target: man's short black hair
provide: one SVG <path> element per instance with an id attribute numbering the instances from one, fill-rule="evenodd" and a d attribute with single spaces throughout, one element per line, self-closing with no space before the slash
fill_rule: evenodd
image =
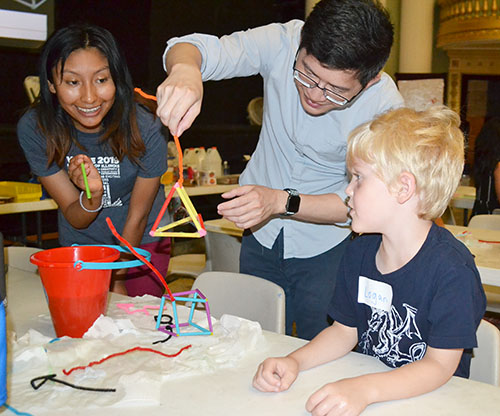
<path id="1" fill-rule="evenodd" d="M 306 52 L 314 56 L 318 61 L 332 69 L 347 70 L 354 70 L 359 81 L 363 87 L 381 71 L 389 56 L 393 41 L 393 28 L 388 13 L 378 0 L 322 0 L 316 4 L 302 28 L 300 48 L 305 48 Z"/>

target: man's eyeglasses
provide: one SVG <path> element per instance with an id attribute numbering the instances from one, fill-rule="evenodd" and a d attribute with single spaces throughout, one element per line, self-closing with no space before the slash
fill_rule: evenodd
<path id="1" fill-rule="evenodd" d="M 323 93 L 324 97 L 329 101 L 339 106 L 343 106 L 347 104 L 356 98 L 363 90 L 363 88 L 356 94 L 352 98 L 348 99 L 337 93 L 327 88 L 320 87 L 318 83 L 307 75 L 302 72 L 296 68 L 296 63 L 298 52 L 294 62 L 293 68 L 294 72 L 294 77 L 298 82 L 304 86 L 309 89 L 315 88 L 319 88 Z"/>

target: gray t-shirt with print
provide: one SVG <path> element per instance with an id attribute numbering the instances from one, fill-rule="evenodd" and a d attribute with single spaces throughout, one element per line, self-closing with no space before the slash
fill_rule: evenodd
<path id="1" fill-rule="evenodd" d="M 91 158 L 102 178 L 104 188 L 103 207 L 94 221 L 86 229 L 76 229 L 71 226 L 59 209 L 58 218 L 59 241 L 62 246 L 76 244 L 118 244 L 106 223 L 106 216 L 110 218 L 117 230 L 121 235 L 126 220 L 132 191 L 137 177 L 149 178 L 161 176 L 167 170 L 167 150 L 166 141 L 163 135 L 161 122 L 141 106 L 136 104 L 138 125 L 146 150 L 140 159 L 140 165 L 134 164 L 126 157 L 120 162 L 113 154 L 107 145 L 99 143 L 100 134 L 96 133 L 84 133 L 77 130 L 77 139 L 83 149 L 73 144 L 65 159 L 64 168 L 67 172 L 69 162 L 74 155 L 85 154 Z M 34 175 L 42 177 L 53 175 L 62 169 L 55 163 L 47 167 L 46 140 L 37 125 L 36 111 L 32 109 L 25 113 L 18 123 L 17 130 L 18 138 L 27 160 Z M 163 186 L 160 186 L 158 193 L 153 204 L 141 244 L 155 241 L 153 237 L 149 236 L 149 232 L 165 200 Z M 164 218 L 161 223 L 168 223 L 170 219 Z"/>

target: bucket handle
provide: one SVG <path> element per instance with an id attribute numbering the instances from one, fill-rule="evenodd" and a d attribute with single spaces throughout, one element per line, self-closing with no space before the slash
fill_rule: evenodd
<path id="1" fill-rule="evenodd" d="M 121 269 L 125 268 L 138 267 L 144 265 L 142 261 L 136 258 L 136 259 L 128 261 L 120 262 L 103 263 L 97 262 L 84 262 L 78 259 L 74 264 L 74 268 L 79 271 L 87 269 L 92 270 L 115 269 Z M 89 245 L 91 246 L 104 247 L 108 247 L 116 249 L 121 252 L 128 253 L 132 254 L 128 248 L 117 245 Z M 144 249 L 134 247 L 134 251 L 135 250 L 149 261 L 151 258 L 151 253 Z M 78 246 L 76 243 L 72 246 Z"/>

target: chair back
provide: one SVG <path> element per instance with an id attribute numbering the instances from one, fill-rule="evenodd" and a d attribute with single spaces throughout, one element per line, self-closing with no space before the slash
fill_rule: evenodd
<path id="1" fill-rule="evenodd" d="M 37 76 L 27 76 L 24 80 L 23 84 L 30 101 L 30 103 L 32 103 L 36 100 L 40 93 L 40 84 L 39 77 Z"/>
<path id="2" fill-rule="evenodd" d="M 205 237 L 206 250 L 207 254 L 208 266 L 207 271 L 212 271 L 239 272 L 239 261 L 242 237 L 222 233 L 212 232 L 209 231 Z"/>
<path id="3" fill-rule="evenodd" d="M 478 347 L 474 349 L 474 355 L 471 361 L 470 374 L 470 379 L 483 382 L 497 386 L 500 386 L 500 331 L 495 325 L 483 319 L 480 323 L 477 332 Z"/>
<path id="4" fill-rule="evenodd" d="M 480 214 L 472 216 L 468 224 L 468 227 L 473 228 L 479 228 L 493 230 L 500 230 L 500 215 L 492 214 Z"/>
<path id="5" fill-rule="evenodd" d="M 198 289 L 207 297 L 210 307 L 211 314 L 216 318 L 220 318 L 224 314 L 230 314 L 260 323 L 262 329 L 284 334 L 285 330 L 285 293 L 281 287 L 267 280 L 254 276 L 240 273 L 228 272 L 204 272 L 198 276 L 193 284 L 193 289 Z"/>
<path id="6" fill-rule="evenodd" d="M 30 262 L 30 256 L 35 253 L 43 249 L 32 247 L 24 247 L 10 246 L 5 249 L 6 258 L 5 261 L 8 267 L 16 268 L 28 272 L 35 273 L 38 267 Z"/>

